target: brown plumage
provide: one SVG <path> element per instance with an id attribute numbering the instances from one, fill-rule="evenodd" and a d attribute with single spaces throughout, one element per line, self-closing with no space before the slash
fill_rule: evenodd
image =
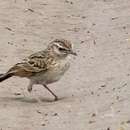
<path id="1" fill-rule="evenodd" d="M 66 40 L 62 39 L 57 39 L 53 41 L 52 41 L 45 50 L 41 51 L 38 52 L 31 55 L 20 63 L 15 64 L 15 65 L 8 70 L 7 73 L 3 74 L 0 75 L 0 82 L 9 78 L 13 76 L 24 77 L 30 79 L 30 83 L 28 87 L 28 91 L 31 92 L 33 84 L 42 84 L 55 98 L 56 101 L 58 99 L 56 95 L 47 87 L 47 83 L 48 84 L 58 81 L 62 76 L 68 69 L 69 67 L 69 63 L 66 59 L 66 57 L 70 54 L 76 55 L 77 54 L 72 51 L 72 46 L 70 42 Z"/>

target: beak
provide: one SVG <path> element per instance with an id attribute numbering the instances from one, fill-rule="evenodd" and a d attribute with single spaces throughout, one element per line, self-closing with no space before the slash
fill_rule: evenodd
<path id="1" fill-rule="evenodd" d="M 77 53 L 73 51 L 69 51 L 71 52 L 69 53 L 75 56 L 77 56 Z"/>

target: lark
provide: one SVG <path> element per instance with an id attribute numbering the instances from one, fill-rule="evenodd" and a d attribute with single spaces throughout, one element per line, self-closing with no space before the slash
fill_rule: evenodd
<path id="1" fill-rule="evenodd" d="M 63 39 L 56 39 L 49 43 L 49 44 L 45 50 L 37 52 L 22 60 L 22 62 L 16 64 L 12 67 L 5 73 L 0 75 L 0 82 L 1 82 L 13 76 L 28 78 L 30 82 L 27 88 L 28 92 L 31 92 L 33 87 L 33 85 L 38 84 L 42 85 L 45 88 L 54 96 L 54 101 L 58 100 L 58 97 L 47 85 L 55 82 L 61 79 L 61 78 L 69 68 L 70 67 L 70 63 L 67 57 L 71 54 L 76 56 L 77 55 L 76 52 L 73 51 L 71 42 L 67 40 Z"/>

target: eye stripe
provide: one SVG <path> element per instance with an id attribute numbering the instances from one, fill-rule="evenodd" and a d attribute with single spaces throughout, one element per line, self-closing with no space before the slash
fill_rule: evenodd
<path id="1" fill-rule="evenodd" d="M 71 50 L 72 48 L 71 42 L 64 39 L 54 39 L 56 40 L 52 41 L 52 44 L 58 47 L 59 48 L 65 48 L 65 50 Z"/>
<path id="2" fill-rule="evenodd" d="M 60 51 L 66 51 L 66 49 L 64 48 L 59 48 Z"/>

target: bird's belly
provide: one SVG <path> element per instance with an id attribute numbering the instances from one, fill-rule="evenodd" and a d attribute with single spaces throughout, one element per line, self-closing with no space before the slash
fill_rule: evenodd
<path id="1" fill-rule="evenodd" d="M 61 63 L 59 64 L 45 72 L 43 72 L 39 73 L 36 77 L 38 79 L 36 79 L 38 84 L 43 84 L 41 83 L 46 84 L 48 84 L 58 81 L 64 74 L 69 68 L 70 64 L 68 63 Z"/>

